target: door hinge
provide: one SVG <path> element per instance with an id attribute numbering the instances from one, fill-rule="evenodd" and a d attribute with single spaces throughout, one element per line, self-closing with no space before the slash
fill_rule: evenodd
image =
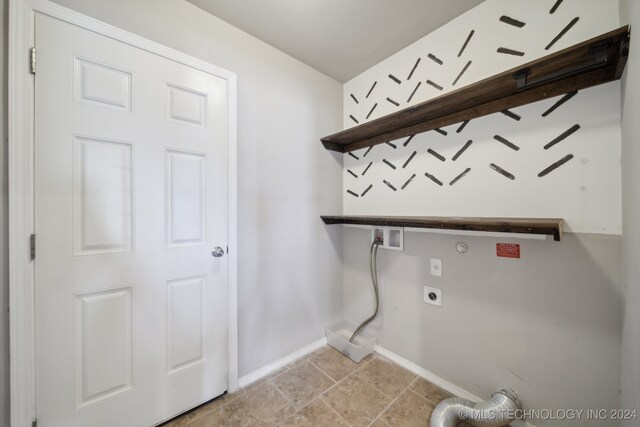
<path id="1" fill-rule="evenodd" d="M 35 234 L 31 234 L 30 237 L 30 256 L 31 260 L 35 260 L 36 254 L 36 236 Z"/>
<path id="2" fill-rule="evenodd" d="M 30 70 L 31 74 L 35 75 L 36 73 L 36 49 L 35 47 L 31 47 L 30 50 Z"/>

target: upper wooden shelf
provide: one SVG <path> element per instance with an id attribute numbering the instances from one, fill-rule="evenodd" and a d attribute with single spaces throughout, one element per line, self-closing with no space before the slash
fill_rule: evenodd
<path id="1" fill-rule="evenodd" d="M 552 218 L 491 218 L 469 217 L 439 217 L 417 216 L 400 217 L 392 216 L 320 216 L 325 224 L 345 224 L 421 228 L 493 232 L 529 234 L 549 235 L 553 237 L 555 241 L 560 241 L 562 237 L 564 220 Z"/>
<path id="2" fill-rule="evenodd" d="M 629 27 L 625 26 L 560 51 L 430 100 L 320 139 L 326 149 L 341 152 L 348 152 L 468 120 L 619 79 L 625 67 L 629 46 Z"/>

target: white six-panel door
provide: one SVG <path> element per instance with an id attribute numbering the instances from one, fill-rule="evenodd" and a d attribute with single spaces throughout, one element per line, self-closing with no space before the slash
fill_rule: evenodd
<path id="1" fill-rule="evenodd" d="M 223 393 L 228 384 L 228 257 L 212 257 L 211 250 L 217 246 L 227 250 L 227 81 L 61 21 L 36 14 L 36 45 L 38 60 L 35 89 L 35 225 L 38 251 L 35 263 L 36 291 L 36 404 L 39 427 L 150 426 Z"/>

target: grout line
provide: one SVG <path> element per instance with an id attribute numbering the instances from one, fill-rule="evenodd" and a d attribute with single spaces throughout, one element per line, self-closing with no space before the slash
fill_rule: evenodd
<path id="1" fill-rule="evenodd" d="M 272 383 L 275 388 L 282 396 L 294 410 L 294 413 L 289 415 L 290 416 L 286 417 L 277 424 L 280 424 L 285 421 L 285 420 L 299 411 L 293 403 L 277 386 L 273 381 Z"/>
<path id="2" fill-rule="evenodd" d="M 359 376 L 358 377 L 359 379 L 370 386 L 377 391 L 383 394 L 383 395 L 392 399 L 395 399 L 390 395 L 377 388 L 374 384 L 372 384 L 366 380 L 366 379 Z M 392 364 L 396 366 L 401 368 L 406 371 L 407 370 L 403 368 L 395 363 L 396 362 L 388 361 Z M 410 382 L 408 386 L 407 387 L 411 385 L 418 377 L 417 375 L 416 378 Z M 370 360 L 367 364 L 374 360 L 376 358 L 378 358 L 377 354 L 375 357 Z M 355 371 L 351 374 L 355 374 L 359 369 Z M 416 375 L 411 372 L 407 371 L 408 372 L 413 375 Z M 378 360 L 380 360 L 384 362 L 383 358 Z M 361 367 L 362 369 L 366 364 Z M 404 392 L 404 388 L 401 393 Z"/>
<path id="3" fill-rule="evenodd" d="M 347 425 L 352 426 L 352 424 L 345 419 L 327 402 L 322 398 L 326 393 L 335 388 L 342 382 L 347 378 L 354 374 L 354 373 L 368 364 L 375 359 L 375 352 L 374 356 L 369 360 L 360 366 L 338 381 L 334 380 L 334 384 L 323 392 L 309 403 L 310 404 L 317 399 L 321 399 L 324 404 L 330 408 L 333 412 L 337 414 L 340 419 L 344 421 Z M 314 363 L 309 360 L 310 365 L 311 364 L 331 379 L 334 379 L 330 376 Z"/>
<path id="4" fill-rule="evenodd" d="M 408 390 L 409 390 L 411 385 L 413 381 L 408 385 L 399 393 L 397 397 L 390 402 L 371 423 L 370 425 L 374 423 L 376 420 L 380 419 L 380 416 L 384 414 L 399 398 L 401 396 Z M 383 421 L 384 423 L 384 420 L 380 420 Z"/>
<path id="5" fill-rule="evenodd" d="M 310 360 L 308 362 L 316 368 L 326 376 L 336 383 L 337 383 L 342 380 L 339 380 L 335 379 L 323 370 L 317 365 Z"/>
<path id="6" fill-rule="evenodd" d="M 352 426 L 352 424 L 350 423 L 340 414 L 328 403 L 321 397 L 324 395 L 321 395 L 317 398 L 319 399 L 332 411 L 343 421 L 349 426 Z"/>
<path id="7" fill-rule="evenodd" d="M 334 380 L 312 362 L 310 360 L 307 362 L 315 367 L 321 372 L 331 379 L 335 383 L 332 385 L 310 401 L 310 402 L 303 406 L 300 410 L 296 409 L 296 413 L 303 409 L 303 408 L 308 406 L 316 400 L 321 399 L 324 404 L 330 408 L 333 412 L 337 414 L 339 418 L 343 420 L 347 425 L 352 426 L 352 424 L 348 422 L 330 405 L 322 398 L 323 395 L 337 386 L 342 380 L 338 381 Z M 278 390 L 281 394 L 283 394 L 281 390 L 274 384 L 274 385 Z M 297 407 L 290 402 L 295 409 Z M 288 416 L 285 420 L 289 418 Z"/>
<path id="8" fill-rule="evenodd" d="M 369 382 L 364 378 L 358 375 L 356 375 L 359 380 L 360 380 L 371 387 L 375 390 L 382 394 L 386 397 L 393 399 L 393 397 L 384 392 L 380 390 L 374 385 Z"/>
<path id="9" fill-rule="evenodd" d="M 297 412 L 307 406 L 317 398 L 319 397 L 327 391 L 335 386 L 338 382 L 328 375 L 314 364 L 308 357 L 304 363 L 299 364 L 296 368 L 300 367 L 306 364 L 310 365 L 317 369 L 320 373 L 326 376 L 333 384 L 328 388 L 316 396 L 309 402 L 304 405 L 299 409 L 290 399 L 288 399 L 275 383 L 275 379 L 279 377 L 289 371 L 286 371 L 271 380 L 273 385 L 293 407 L 296 413 Z M 324 352 L 318 353 L 320 354 L 325 353 Z"/>

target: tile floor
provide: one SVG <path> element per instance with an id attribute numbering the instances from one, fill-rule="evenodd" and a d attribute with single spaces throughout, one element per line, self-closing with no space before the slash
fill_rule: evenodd
<path id="1" fill-rule="evenodd" d="M 330 426 L 376 427 L 401 426 L 428 426 L 428 420 L 436 403 L 452 395 L 379 355 L 372 355 L 357 364 L 330 347 L 323 347 L 317 351 L 258 381 L 232 394 L 223 396 L 163 425 L 163 427 L 260 426 Z"/>

